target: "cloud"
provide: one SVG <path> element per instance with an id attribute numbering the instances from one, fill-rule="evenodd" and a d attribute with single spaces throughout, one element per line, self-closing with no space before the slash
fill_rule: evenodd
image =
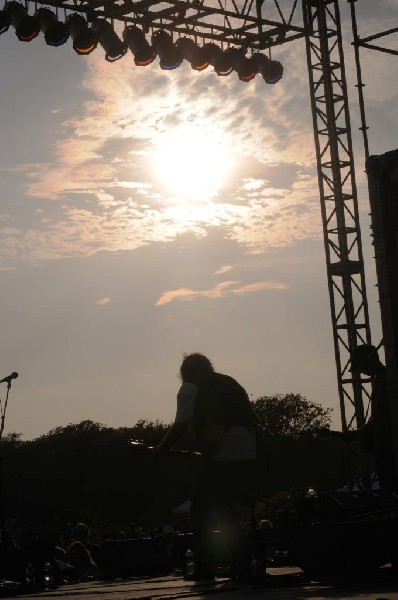
<path id="1" fill-rule="evenodd" d="M 111 298 L 109 297 L 105 297 L 95 302 L 96 305 L 100 305 L 101 306 L 109 304 L 111 302 Z"/>
<path id="2" fill-rule="evenodd" d="M 280 290 L 289 289 L 286 283 L 275 281 L 264 281 L 262 282 L 258 282 L 251 284 L 245 285 L 237 289 L 231 290 L 231 293 L 237 295 L 244 295 L 256 292 L 267 290 Z"/>
<path id="3" fill-rule="evenodd" d="M 224 274 L 232 270 L 233 268 L 234 267 L 230 265 L 226 265 L 215 271 L 215 274 L 219 275 Z"/>
<path id="4" fill-rule="evenodd" d="M 266 290 L 278 290 L 289 289 L 285 283 L 276 281 L 263 281 L 245 285 L 238 287 L 232 287 L 240 283 L 239 281 L 227 281 L 217 284 L 214 288 L 207 290 L 193 290 L 186 288 L 182 288 L 175 290 L 170 290 L 163 293 L 158 300 L 155 305 L 160 306 L 170 303 L 175 300 L 192 300 L 203 297 L 212 299 L 219 298 L 229 295 L 245 295 Z"/>
<path id="5" fill-rule="evenodd" d="M 63 122 L 54 145 L 51 163 L 16 166 L 13 170 L 22 176 L 17 180 L 30 200 L 25 210 L 43 210 L 47 218 L 26 223 L 12 221 L 13 236 L 6 221 L 0 231 L 4 260 L 11 257 L 27 260 L 43 260 L 74 256 L 88 256 L 100 251 L 117 251 L 135 249 L 151 243 L 170 241 L 187 232 L 203 238 L 212 226 L 221 229 L 227 238 L 237 241 L 253 254 L 294 244 L 298 240 L 318 238 L 322 235 L 309 100 L 307 104 L 307 120 L 303 108 L 308 97 L 308 84 L 300 74 L 305 70 L 304 58 L 291 48 L 280 52 L 288 59 L 285 77 L 277 86 L 266 86 L 259 76 L 252 85 L 245 85 L 233 76 L 222 81 L 212 72 L 196 73 L 187 64 L 172 73 L 164 73 L 154 65 L 145 70 L 135 69 L 129 54 L 116 65 L 109 64 L 100 56 L 87 56 L 87 75 L 82 85 L 90 91 L 91 100 L 85 102 L 79 115 Z M 195 123 L 204 131 L 215 132 L 232 154 L 233 165 L 218 194 L 209 201 L 182 201 L 161 185 L 152 160 L 156 146 L 169 129 Z M 198 168 L 201 177 L 206 177 L 206 155 Z"/>
<path id="6" fill-rule="evenodd" d="M 4 167 L 0 168 L 0 171 L 4 173 L 14 173 L 19 174 L 21 173 L 30 176 L 31 173 L 36 174 L 43 172 L 49 167 L 45 164 L 35 163 L 26 163 L 24 164 L 17 165 L 10 167 Z"/>

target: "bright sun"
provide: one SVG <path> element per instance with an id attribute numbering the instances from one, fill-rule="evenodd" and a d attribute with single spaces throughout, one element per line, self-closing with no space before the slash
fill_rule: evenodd
<path id="1" fill-rule="evenodd" d="M 216 195 L 220 189 L 231 166 L 231 157 L 228 151 L 227 142 L 220 133 L 191 124 L 187 124 L 162 135 L 155 149 L 154 156 L 154 166 L 156 174 L 167 190 L 179 198 L 186 200 L 207 200 Z"/>

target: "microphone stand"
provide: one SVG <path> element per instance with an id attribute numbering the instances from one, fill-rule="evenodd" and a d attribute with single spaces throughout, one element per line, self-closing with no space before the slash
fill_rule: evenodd
<path id="1" fill-rule="evenodd" d="M 10 541 L 7 534 L 6 527 L 5 512 L 3 490 L 3 465 L 4 461 L 3 448 L 2 435 L 4 430 L 5 420 L 5 415 L 7 407 L 9 394 L 11 387 L 11 378 L 7 378 L 7 392 L 4 407 L 2 410 L 0 420 L 0 526 L 1 540 L 0 547 L 4 550 L 9 549 L 10 545 Z"/>

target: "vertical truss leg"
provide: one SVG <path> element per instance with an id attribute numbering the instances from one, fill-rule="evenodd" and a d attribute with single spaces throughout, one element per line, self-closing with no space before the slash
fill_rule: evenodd
<path id="1" fill-rule="evenodd" d="M 316 152 L 329 291 L 342 425 L 343 430 L 361 426 L 365 423 L 369 406 L 370 389 L 369 380 L 350 372 L 350 354 L 357 345 L 371 342 L 359 218 L 350 122 L 338 0 L 302 0 L 304 21 L 306 32 L 306 47 Z"/>

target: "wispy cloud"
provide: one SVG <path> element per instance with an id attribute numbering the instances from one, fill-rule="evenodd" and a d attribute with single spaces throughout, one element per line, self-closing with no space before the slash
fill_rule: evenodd
<path id="1" fill-rule="evenodd" d="M 215 274 L 220 275 L 224 274 L 232 270 L 233 268 L 234 267 L 230 265 L 226 265 L 215 271 Z"/>
<path id="2" fill-rule="evenodd" d="M 96 305 L 103 306 L 109 304 L 111 302 L 111 298 L 109 297 L 105 297 L 95 302 Z"/>
<path id="3" fill-rule="evenodd" d="M 199 298 L 208 298 L 215 299 L 230 295 L 245 295 L 266 290 L 280 290 L 289 289 L 286 283 L 275 281 L 263 281 L 245 285 L 238 287 L 233 287 L 240 283 L 239 281 L 227 281 L 217 284 L 215 287 L 208 290 L 193 290 L 186 288 L 182 288 L 175 290 L 170 290 L 163 293 L 158 300 L 155 305 L 160 306 L 170 303 L 175 300 L 193 300 Z"/>
<path id="4" fill-rule="evenodd" d="M 0 171 L 4 173 L 18 173 L 25 174 L 28 176 L 32 173 L 37 174 L 41 171 L 45 171 L 49 166 L 45 164 L 35 163 L 24 163 L 26 164 L 15 165 L 11 167 L 4 167 L 0 168 Z"/>
<path id="5" fill-rule="evenodd" d="M 231 290 L 231 293 L 237 295 L 245 295 L 250 294 L 256 292 L 267 290 L 283 290 L 288 289 L 288 285 L 282 282 L 276 281 L 261 281 L 263 282 L 258 282 L 242 286 L 242 287 Z"/>

